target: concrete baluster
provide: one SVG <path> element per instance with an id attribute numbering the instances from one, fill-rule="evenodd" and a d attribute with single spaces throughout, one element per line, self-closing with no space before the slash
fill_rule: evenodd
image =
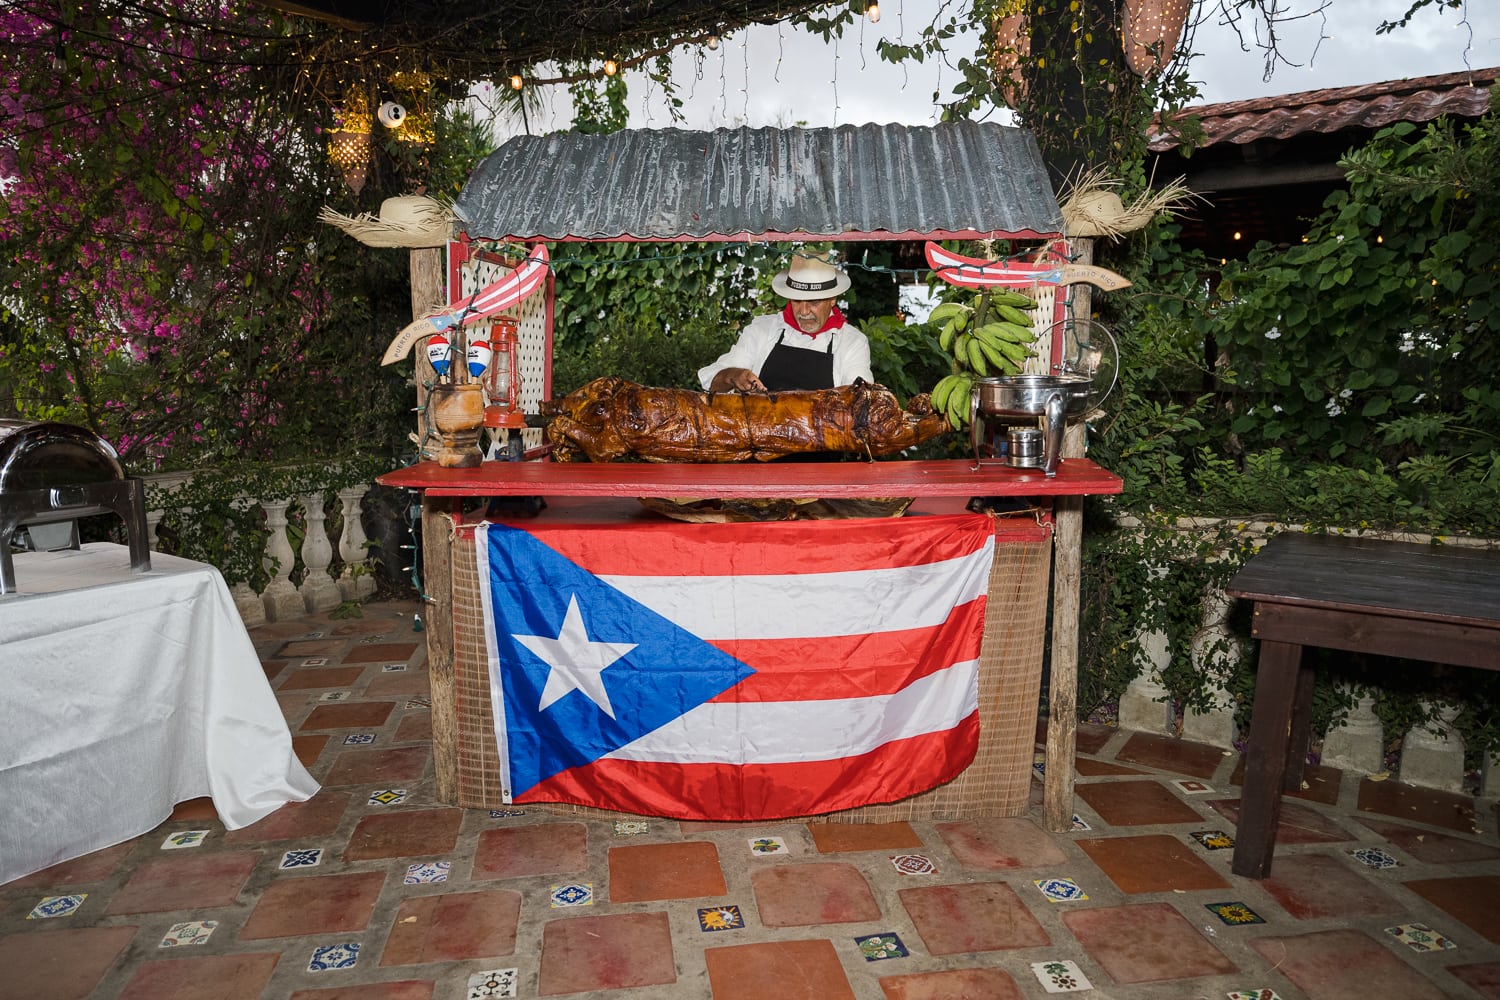
<path id="1" fill-rule="evenodd" d="M 367 540 L 362 523 L 362 499 L 369 489 L 368 483 L 341 489 L 338 493 L 342 506 L 343 524 L 339 550 L 344 566 L 338 585 L 343 600 L 356 600 L 373 594 L 375 587 L 373 573 L 367 572 L 355 575 L 355 567 L 363 567 L 368 570 L 368 551 L 365 544 Z"/>
<path id="2" fill-rule="evenodd" d="M 1382 726 L 1374 710 L 1374 697 L 1370 694 L 1361 694 L 1343 722 L 1330 729 L 1324 740 L 1321 757 L 1322 764 L 1364 775 L 1379 773 L 1384 770 L 1384 738 Z"/>
<path id="3" fill-rule="evenodd" d="M 1175 735 L 1175 719 L 1170 695 L 1159 679 L 1170 662 L 1168 635 L 1159 629 L 1137 635 L 1135 640 L 1145 654 L 1149 667 L 1129 682 L 1120 699 L 1118 722 L 1119 728 L 1165 735 Z M 1149 572 L 1152 580 L 1161 580 L 1166 574 L 1166 567 L 1152 566 Z"/>
<path id="4" fill-rule="evenodd" d="M 261 500 L 260 504 L 266 515 L 266 525 L 270 532 L 266 552 L 268 570 L 275 559 L 277 566 L 262 597 L 267 621 L 277 621 L 298 618 L 306 614 L 306 604 L 290 578 L 294 564 L 295 554 L 286 536 L 288 500 L 276 501 Z"/>
<path id="5" fill-rule="evenodd" d="M 1234 700 L 1218 679 L 1227 675 L 1243 654 L 1228 624 L 1231 602 L 1220 588 L 1214 587 L 1204 595 L 1202 625 L 1191 641 L 1191 659 L 1196 670 L 1206 678 L 1217 678 L 1211 682 L 1210 695 L 1214 706 L 1207 710 L 1185 709 L 1182 735 L 1185 739 L 1231 749 L 1235 738 Z"/>
<path id="6" fill-rule="evenodd" d="M 321 492 L 311 492 L 301 498 L 305 513 L 305 534 L 302 551 L 305 573 L 301 590 L 308 613 L 316 613 L 337 607 L 341 600 L 339 588 L 329 572 L 334 552 L 326 531 L 326 516 L 323 505 L 324 497 Z"/>
<path id="7" fill-rule="evenodd" d="M 1438 706 L 1438 717 L 1425 726 L 1416 726 L 1407 734 L 1403 742 L 1400 760 L 1399 775 L 1402 782 L 1423 787 L 1458 793 L 1463 791 L 1464 767 L 1464 747 L 1462 739 L 1451 726 L 1461 710 L 1460 706 L 1445 703 Z"/>
<path id="8" fill-rule="evenodd" d="M 159 544 L 157 530 L 160 523 L 164 518 L 166 512 L 162 510 L 147 510 L 145 514 L 146 536 L 150 551 L 159 551 Z"/>
<path id="9" fill-rule="evenodd" d="M 1500 798 L 1500 754 L 1491 752 L 1484 755 L 1481 771 L 1481 779 L 1480 796 L 1486 798 Z"/>

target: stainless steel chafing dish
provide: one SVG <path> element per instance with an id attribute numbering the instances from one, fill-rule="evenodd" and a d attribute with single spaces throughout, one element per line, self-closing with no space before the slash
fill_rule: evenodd
<path id="1" fill-rule="evenodd" d="M 132 570 L 144 572 L 151 568 L 142 480 L 125 476 L 114 447 L 87 429 L 68 424 L 0 419 L 0 594 L 15 593 L 16 585 L 11 549 L 14 537 L 24 527 L 36 548 L 78 548 L 77 518 L 112 513 L 121 517 L 127 533 Z M 35 544 L 38 537 L 48 539 L 44 544 Z"/>

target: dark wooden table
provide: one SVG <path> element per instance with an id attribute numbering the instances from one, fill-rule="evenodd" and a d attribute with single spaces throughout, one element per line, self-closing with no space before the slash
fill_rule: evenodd
<path id="1" fill-rule="evenodd" d="M 1500 671 L 1500 551 L 1284 532 L 1271 539 L 1224 588 L 1227 596 L 1254 601 L 1252 635 L 1260 640 L 1257 677 L 1232 872 L 1246 877 L 1265 878 L 1270 872 L 1282 791 L 1299 789 L 1310 735 L 1313 670 L 1302 663 L 1304 646 L 1317 646 Z"/>

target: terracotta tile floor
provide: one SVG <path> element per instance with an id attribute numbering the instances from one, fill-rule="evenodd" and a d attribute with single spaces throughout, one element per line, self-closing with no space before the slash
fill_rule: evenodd
<path id="1" fill-rule="evenodd" d="M 1042 828 L 1039 785 L 1025 816 L 866 825 L 681 823 L 650 819 L 644 827 L 545 812 L 458 810 L 434 799 L 424 638 L 412 630 L 413 605 L 377 603 L 354 621 L 315 616 L 251 630 L 302 757 L 325 788 L 309 802 L 286 806 L 252 827 L 226 833 L 206 799 L 186 802 L 156 831 L 0 887 L 0 998 L 20 1000 L 457 1000 L 461 998 L 567 996 L 593 1000 L 1034 1000 L 1067 991 L 1110 1000 L 1216 1000 L 1268 990 L 1283 1000 L 1383 997 L 1500 1000 L 1500 850 L 1495 803 L 1309 768 L 1317 782 L 1284 803 L 1273 877 L 1254 882 L 1230 873 L 1242 759 L 1216 748 L 1092 725 L 1080 726 L 1076 811 L 1086 827 L 1055 835 Z M 200 847 L 163 850 L 167 836 L 208 829 Z M 750 844 L 772 836 L 785 848 L 772 855 Z"/>

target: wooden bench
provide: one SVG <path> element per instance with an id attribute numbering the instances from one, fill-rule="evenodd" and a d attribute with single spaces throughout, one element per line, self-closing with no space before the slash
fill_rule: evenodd
<path id="1" fill-rule="evenodd" d="M 1284 532 L 1270 540 L 1225 587 L 1227 596 L 1254 601 L 1252 635 L 1261 641 L 1253 710 L 1232 872 L 1246 877 L 1264 878 L 1270 873 L 1282 791 L 1299 789 L 1310 736 L 1313 669 L 1303 663 L 1304 646 L 1317 646 L 1500 671 L 1500 551 Z"/>

